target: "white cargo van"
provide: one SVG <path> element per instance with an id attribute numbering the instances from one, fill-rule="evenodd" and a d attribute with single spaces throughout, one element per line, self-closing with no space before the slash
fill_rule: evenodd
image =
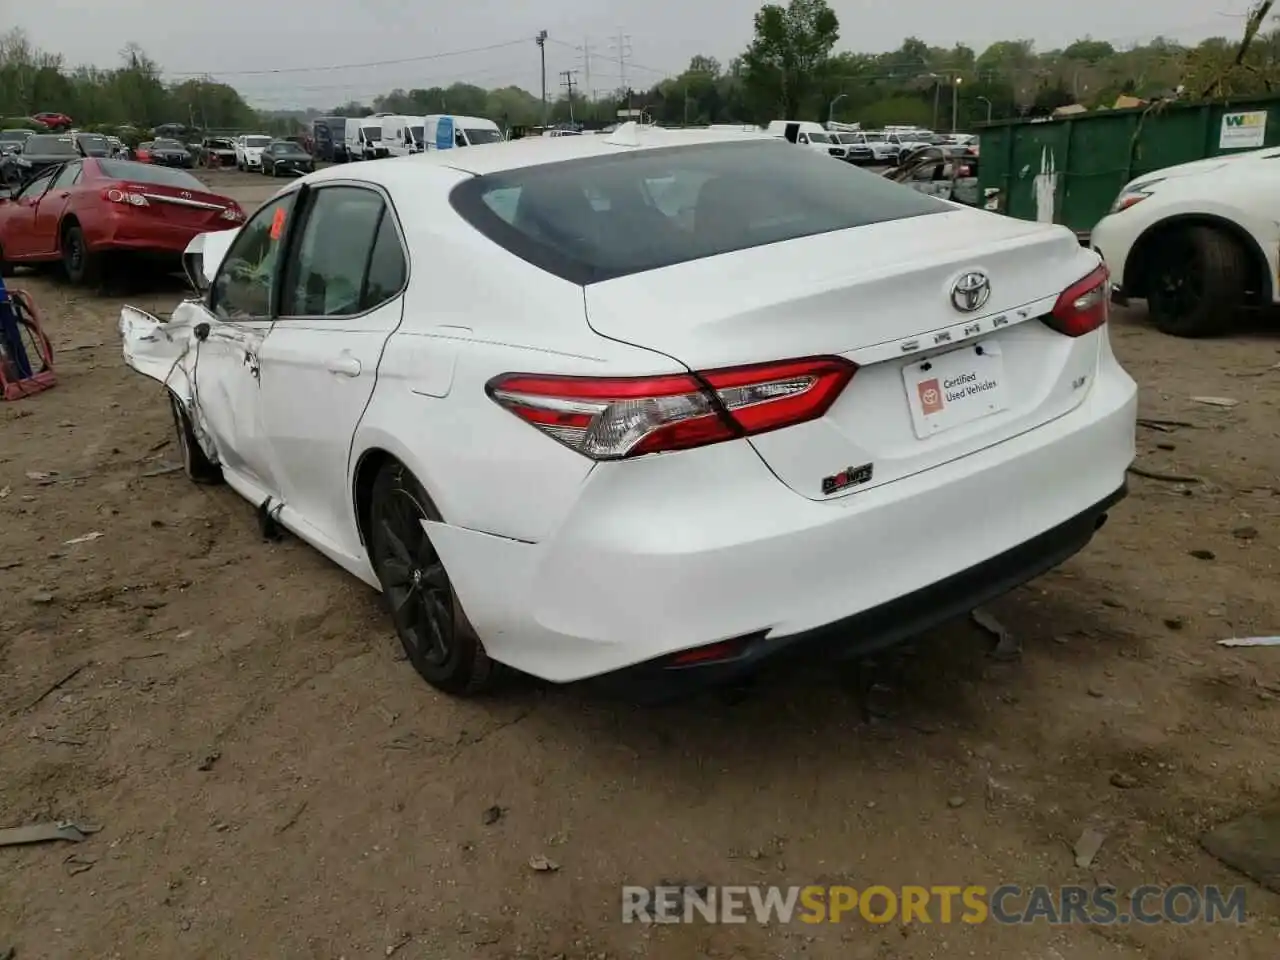
<path id="1" fill-rule="evenodd" d="M 345 140 L 347 156 L 352 162 L 387 156 L 382 140 L 382 118 L 364 117 L 362 118 L 348 118 L 346 123 Z"/>
<path id="2" fill-rule="evenodd" d="M 770 122 L 766 130 L 769 135 L 785 139 L 789 142 L 822 152 L 847 161 L 849 153 L 848 147 L 841 143 L 837 136 L 825 130 L 820 123 L 809 121 L 790 121 L 781 120 Z"/>
<path id="3" fill-rule="evenodd" d="M 427 150 L 447 149 L 497 142 L 504 140 L 501 129 L 492 121 L 483 118 L 453 115 L 428 115 L 425 119 L 424 137 Z"/>
<path id="4" fill-rule="evenodd" d="M 388 156 L 404 156 L 424 151 L 425 118 L 394 115 L 380 118 L 382 125 L 382 144 L 386 149 Z"/>

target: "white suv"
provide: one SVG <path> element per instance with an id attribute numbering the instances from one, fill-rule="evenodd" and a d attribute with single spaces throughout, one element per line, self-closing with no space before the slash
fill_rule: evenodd
<path id="1" fill-rule="evenodd" d="M 265 135 L 242 135 L 234 139 L 235 146 L 236 164 L 238 170 L 262 170 L 262 152 L 265 147 L 272 142 L 272 137 Z"/>
<path id="2" fill-rule="evenodd" d="M 848 149 L 847 159 L 856 164 L 878 165 L 895 164 L 898 160 L 900 149 L 897 143 L 891 143 L 885 133 L 873 131 L 852 133 L 841 133 L 835 134 Z"/>
<path id="3" fill-rule="evenodd" d="M 1280 198 L 1280 149 L 1271 148 L 1192 162 L 1156 171 L 1131 181 L 1121 190 L 1109 214 L 1092 230 L 1091 243 L 1104 258 L 1112 276 L 1113 299 L 1125 305 L 1130 298 L 1145 298 L 1155 327 L 1173 336 L 1198 337 L 1222 332 L 1243 306 L 1280 303 Z"/>

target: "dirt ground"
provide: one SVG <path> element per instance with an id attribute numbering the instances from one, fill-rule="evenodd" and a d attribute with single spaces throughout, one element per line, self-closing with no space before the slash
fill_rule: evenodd
<path id="1" fill-rule="evenodd" d="M 1140 430 L 1140 466 L 1201 482 L 1131 481 L 1131 494 L 1084 553 L 990 608 L 1026 645 L 1018 662 L 993 660 L 988 636 L 966 619 L 924 636 L 879 703 L 884 716 L 864 722 L 849 686 L 821 666 L 733 699 L 715 695 L 655 710 L 590 700 L 573 691 L 521 683 L 486 701 L 453 701 L 428 689 L 403 660 L 375 595 L 298 541 L 263 542 L 250 507 L 226 488 L 197 488 L 169 468 L 176 454 L 162 390 L 123 367 L 115 325 L 122 300 L 92 297 L 47 277 L 21 276 L 42 307 L 57 351 L 57 389 L 0 408 L 0 827 L 63 818 L 102 825 L 86 842 L 0 849 L 0 949 L 27 958 L 566 958 L 917 960 L 972 956 L 1033 960 L 1275 958 L 1280 940 L 1280 899 L 1248 885 L 1248 924 L 1180 927 L 935 925 L 641 926 L 620 923 L 621 884 L 1041 884 L 1248 883 L 1199 849 L 1203 829 L 1274 799 L 1280 789 L 1280 650 L 1226 650 L 1216 640 L 1280 630 L 1280 336 L 1262 324 L 1226 339 L 1196 344 L 1153 333 L 1138 310 L 1119 313 L 1111 329 L 1116 351 L 1141 385 L 1143 415 L 1190 425 Z M 270 180 L 227 173 L 213 178 L 249 206 L 270 194 Z M 1070 848 L 1088 824 L 1102 825 L 1107 837 L 1091 868 L 1077 868 Z M 175 282 L 130 298 L 145 309 L 169 310 L 183 290 Z M 1192 402 L 1197 395 L 1237 399 L 1232 409 Z M 559 871 L 531 870 L 535 855 L 557 862 Z"/>

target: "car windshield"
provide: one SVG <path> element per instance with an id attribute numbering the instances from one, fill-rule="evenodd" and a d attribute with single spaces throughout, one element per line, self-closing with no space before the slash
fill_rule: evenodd
<path id="1" fill-rule="evenodd" d="M 87 152 L 92 152 L 96 151 L 104 153 L 108 151 L 109 145 L 106 137 L 102 135 L 92 134 L 82 134 L 77 137 L 80 146 Z"/>
<path id="2" fill-rule="evenodd" d="M 381 126 L 362 126 L 361 128 L 367 141 L 380 141 L 382 137 L 382 131 Z"/>
<path id="3" fill-rule="evenodd" d="M 882 222 L 949 211 L 942 202 L 813 152 L 797 154 L 788 144 L 770 141 L 703 144 L 586 158 L 488 174 L 468 180 L 453 190 L 451 202 L 462 217 L 500 246 L 551 273 L 582 285 L 740 250 Z"/>
<path id="4" fill-rule="evenodd" d="M 261 136 L 247 136 L 244 138 L 245 146 L 251 148 L 259 148 L 267 146 L 271 141 L 271 137 Z"/>
<path id="5" fill-rule="evenodd" d="M 810 141 L 814 143 L 832 143 L 833 137 L 825 133 L 814 132 L 814 133 L 809 134 Z"/>
<path id="6" fill-rule="evenodd" d="M 300 146 L 295 143 L 286 141 L 282 141 L 273 145 L 273 151 L 276 155 L 305 157 L 309 155 Z"/>
<path id="7" fill-rule="evenodd" d="M 502 140 L 501 133 L 496 130 L 485 128 L 463 128 L 469 144 L 475 145 L 498 142 Z"/>
<path id="8" fill-rule="evenodd" d="M 845 144 L 858 143 L 862 142 L 862 137 L 857 134 L 851 134 L 847 133 L 838 135 L 838 139 L 840 142 Z"/>
<path id="9" fill-rule="evenodd" d="M 865 135 L 867 142 L 886 142 L 886 138 L 884 134 L 873 133 L 869 133 Z"/>
<path id="10" fill-rule="evenodd" d="M 222 138 L 214 138 L 209 143 L 210 148 L 215 149 L 234 149 L 234 145 L 231 140 Z"/>
<path id="11" fill-rule="evenodd" d="M 77 154 L 74 142 L 71 137 L 43 135 L 33 135 L 26 140 L 23 152 L 30 155 L 65 156 L 76 156 Z"/>
<path id="12" fill-rule="evenodd" d="M 167 167 L 122 160 L 98 160 L 98 168 L 102 175 L 109 179 L 145 183 L 204 192 L 208 191 L 205 185 L 195 177 L 180 170 Z"/>
<path id="13" fill-rule="evenodd" d="M 424 126 L 413 126 L 409 128 L 412 139 L 418 143 L 422 143 L 424 136 Z"/>
<path id="14" fill-rule="evenodd" d="M 151 144 L 154 149 L 167 150 L 181 150 L 185 151 L 186 148 L 176 140 L 168 139 L 158 139 Z"/>

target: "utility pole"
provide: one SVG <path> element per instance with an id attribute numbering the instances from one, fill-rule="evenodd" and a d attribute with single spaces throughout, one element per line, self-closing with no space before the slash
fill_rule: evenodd
<path id="1" fill-rule="evenodd" d="M 567 88 L 567 93 L 569 112 L 569 119 L 571 126 L 574 122 L 573 100 L 574 96 L 575 79 L 578 72 L 577 70 L 565 70 L 560 72 L 560 76 L 564 78 L 561 82 L 561 86 Z"/>
<path id="2" fill-rule="evenodd" d="M 535 40 L 540 50 L 541 66 L 541 87 L 543 111 L 543 123 L 545 127 L 548 120 L 548 108 L 546 84 L 546 70 L 545 45 L 548 35 L 547 31 L 543 29 L 536 35 Z"/>
<path id="3" fill-rule="evenodd" d="M 581 48 L 582 58 L 582 66 L 584 77 L 582 88 L 588 91 L 592 90 L 591 83 L 590 61 L 592 55 L 590 37 L 584 37 L 584 42 Z"/>
<path id="4" fill-rule="evenodd" d="M 619 73 L 622 95 L 626 97 L 628 114 L 627 119 L 631 120 L 630 113 L 632 108 L 631 89 L 627 80 L 626 69 L 627 61 L 631 58 L 630 36 L 624 33 L 620 28 L 618 33 L 611 45 L 615 48 L 619 69 Z"/>

